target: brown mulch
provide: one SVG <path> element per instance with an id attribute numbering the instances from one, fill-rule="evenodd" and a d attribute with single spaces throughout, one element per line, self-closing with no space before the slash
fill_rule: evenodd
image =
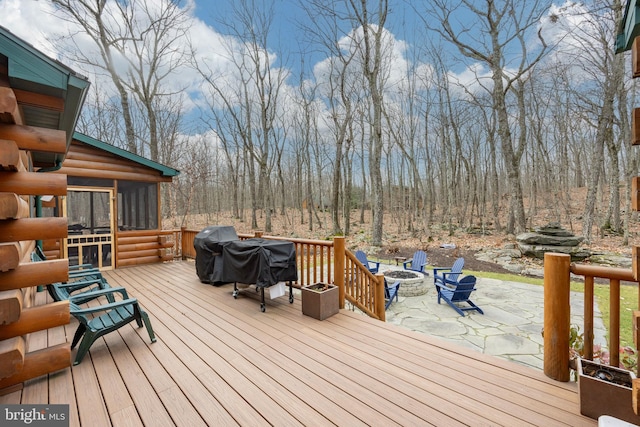
<path id="1" fill-rule="evenodd" d="M 453 249 L 436 247 L 431 247 L 426 251 L 428 264 L 434 266 L 447 267 L 451 266 L 458 257 L 463 257 L 465 260 L 464 269 L 474 271 L 488 272 L 509 274 L 511 272 L 496 263 L 484 261 L 476 259 L 475 254 L 479 251 L 470 249 L 454 248 Z M 375 257 L 383 260 L 388 259 L 390 263 L 395 263 L 394 257 L 399 256 L 405 257 L 408 259 L 412 257 L 414 250 L 407 248 L 396 248 L 399 250 L 390 255 L 384 248 L 375 255 Z"/>

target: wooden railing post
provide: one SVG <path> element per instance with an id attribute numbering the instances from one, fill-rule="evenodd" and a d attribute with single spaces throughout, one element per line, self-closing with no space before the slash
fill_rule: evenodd
<path id="1" fill-rule="evenodd" d="M 182 260 L 186 260 L 186 256 L 185 254 L 187 253 L 185 249 L 185 241 L 184 237 L 186 229 L 184 226 L 180 228 L 180 241 L 181 247 L 180 245 L 181 250 L 181 254 Z"/>
<path id="2" fill-rule="evenodd" d="M 566 382 L 570 380 L 569 355 L 570 309 L 570 268 L 571 258 L 569 254 L 551 253 L 546 253 L 544 257 L 544 353 L 543 366 L 545 375 L 553 379 Z"/>
<path id="3" fill-rule="evenodd" d="M 333 240 L 334 242 L 334 283 L 339 289 L 339 299 L 340 309 L 343 309 L 345 305 L 345 258 L 345 249 L 346 245 L 344 236 L 335 236 Z"/>
<path id="4" fill-rule="evenodd" d="M 385 278 L 383 273 L 376 273 L 375 296 L 375 309 L 378 319 L 384 322 L 386 321 L 385 301 L 384 288 L 384 282 Z"/>

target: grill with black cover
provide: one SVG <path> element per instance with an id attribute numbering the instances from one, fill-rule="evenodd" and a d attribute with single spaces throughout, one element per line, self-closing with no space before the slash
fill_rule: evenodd
<path id="1" fill-rule="evenodd" d="M 261 290 L 261 311 L 265 311 L 264 288 L 272 286 L 280 282 L 289 282 L 289 302 L 293 302 L 292 281 L 298 281 L 295 246 L 292 242 L 257 238 L 231 242 L 223 246 L 222 251 L 223 265 L 221 279 L 225 282 L 234 282 L 234 299 L 238 296 L 237 283 L 254 284 Z"/>
<path id="2" fill-rule="evenodd" d="M 233 226 L 218 226 L 209 226 L 200 231 L 194 238 L 194 247 L 196 251 L 196 272 L 201 282 L 219 285 L 225 283 L 222 279 L 223 262 L 222 257 L 222 251 L 223 247 L 231 242 L 240 241 Z"/>

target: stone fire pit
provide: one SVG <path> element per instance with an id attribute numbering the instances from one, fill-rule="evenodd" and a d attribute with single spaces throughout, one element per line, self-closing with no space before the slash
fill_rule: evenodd
<path id="1" fill-rule="evenodd" d="M 397 280 L 401 283 L 398 294 L 404 297 L 409 297 L 423 295 L 427 292 L 427 285 L 424 274 L 418 272 L 403 270 L 388 270 L 383 272 L 389 284 L 395 283 Z"/>

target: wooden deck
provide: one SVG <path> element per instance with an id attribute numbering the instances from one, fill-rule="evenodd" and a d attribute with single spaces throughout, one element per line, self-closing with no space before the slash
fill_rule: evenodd
<path id="1" fill-rule="evenodd" d="M 302 315 L 299 299 L 289 305 L 287 296 L 268 302 L 266 312 L 261 314 L 256 292 L 244 291 L 236 301 L 232 296 L 232 285 L 216 287 L 199 283 L 192 262 L 177 262 L 115 270 L 107 274 L 111 286 L 123 285 L 140 300 L 149 315 L 159 341 L 151 345 L 145 329 L 136 329 L 134 323 L 96 343 L 80 365 L 26 383 L 23 389 L 0 397 L 0 403 L 70 403 L 71 425 L 96 426 L 194 426 L 331 425 L 355 426 L 430 425 L 499 425 L 512 426 L 597 425 L 595 421 L 580 415 L 575 383 L 558 383 L 547 378 L 539 371 L 483 354 L 345 310 L 322 322 Z M 76 324 L 75 320 L 67 327 L 32 335 L 31 348 L 71 340 Z"/>

